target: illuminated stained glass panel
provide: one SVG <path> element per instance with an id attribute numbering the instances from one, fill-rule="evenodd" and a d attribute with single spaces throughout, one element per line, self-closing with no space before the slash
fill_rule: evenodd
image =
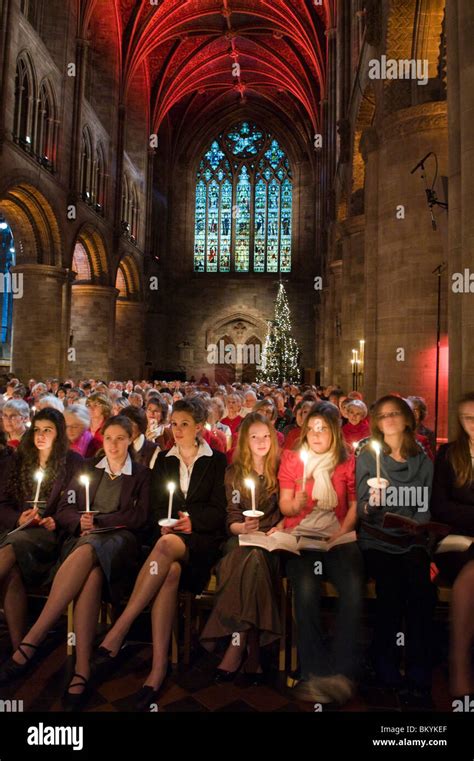
<path id="1" fill-rule="evenodd" d="M 206 234 L 205 230 L 206 222 L 206 201 L 207 193 L 205 184 L 202 180 L 197 183 L 196 192 L 195 227 L 194 262 L 194 268 L 196 272 L 205 272 L 205 248 Z"/>
<path id="2" fill-rule="evenodd" d="M 247 168 L 243 164 L 239 177 L 237 187 L 237 202 L 235 226 L 236 230 L 235 238 L 236 242 L 235 247 L 235 271 L 240 272 L 247 272 L 249 268 L 250 230 L 250 209 L 251 187 Z"/>
<path id="3" fill-rule="evenodd" d="M 219 201 L 220 189 L 217 181 L 213 180 L 208 187 L 207 202 L 208 200 L 207 213 L 207 264 L 206 268 L 208 272 L 216 272 L 218 267 L 218 240 L 219 218 Z"/>
<path id="4" fill-rule="evenodd" d="M 280 200 L 280 184 L 273 178 L 268 187 L 268 209 L 267 232 L 267 272 L 278 272 L 279 238 L 279 222 Z"/>
<path id="5" fill-rule="evenodd" d="M 248 122 L 243 122 L 235 128 L 228 132 L 225 139 L 226 144 L 231 153 L 235 156 L 242 157 L 256 156 L 261 150 L 264 140 L 264 134 L 254 125 L 251 126 Z"/>
<path id="6" fill-rule="evenodd" d="M 280 272 L 291 272 L 291 238 L 292 226 L 291 221 L 292 199 L 292 182 L 288 178 L 282 183 L 281 190 L 281 219 L 280 242 Z"/>
<path id="7" fill-rule="evenodd" d="M 267 223 L 267 217 L 266 213 L 267 209 L 267 185 L 263 179 L 259 179 L 255 186 L 255 201 L 254 224 L 254 272 L 265 272 L 265 235 Z"/>
<path id="8" fill-rule="evenodd" d="M 195 272 L 273 272 L 291 272 L 292 197 L 291 169 L 285 153 L 275 137 L 247 121 L 243 121 L 213 140 L 203 155 L 196 177 L 194 268 Z"/>
<path id="9" fill-rule="evenodd" d="M 231 180 L 226 180 L 223 184 L 221 190 L 221 208 L 220 231 L 219 269 L 222 272 L 230 272 L 231 243 L 232 223 L 232 194 L 233 192 Z"/>

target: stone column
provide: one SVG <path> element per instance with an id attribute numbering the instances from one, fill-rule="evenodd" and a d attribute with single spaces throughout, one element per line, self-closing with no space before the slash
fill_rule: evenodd
<path id="1" fill-rule="evenodd" d="M 365 316 L 364 249 L 364 231 L 365 219 L 364 214 L 348 218 L 339 224 L 339 231 L 341 236 L 343 257 L 342 262 L 342 281 L 341 285 L 343 297 L 341 301 L 341 318 L 342 332 L 339 376 L 341 385 L 346 393 L 352 389 L 352 378 L 350 362 L 353 348 L 359 350 L 359 340 L 365 340 L 364 329 Z M 363 387 L 359 384 L 359 390 L 363 392 Z"/>
<path id="2" fill-rule="evenodd" d="M 115 340 L 116 346 L 114 368 L 115 378 L 119 380 L 131 378 L 141 379 L 143 377 L 145 357 L 145 304 L 138 302 L 118 299 L 116 303 Z"/>
<path id="3" fill-rule="evenodd" d="M 435 375 L 437 315 L 437 276 L 431 272 L 445 259 L 442 231 L 433 231 L 423 185 L 418 175 L 409 172 L 428 151 L 438 154 L 439 176 L 447 173 L 447 102 L 430 102 L 425 104 L 399 110 L 387 116 L 383 124 L 379 153 L 378 191 L 378 223 L 377 272 L 367 284 L 368 289 L 375 288 L 377 301 L 377 397 L 393 391 L 406 395 L 411 393 L 425 397 L 428 405 L 427 425 L 432 427 L 434 422 Z M 440 395 L 438 435 L 443 436 L 446 430 L 446 415 L 447 399 Z M 434 170 L 434 162 L 427 170 L 430 179 Z M 434 214 L 442 216 L 444 212 L 436 210 Z M 440 185 L 435 190 L 441 195 Z"/>
<path id="4" fill-rule="evenodd" d="M 474 133 L 473 129 L 474 107 L 474 47 L 472 43 L 474 28 L 474 5 L 468 0 L 453 0 L 446 4 L 448 48 L 449 183 L 448 281 L 449 379 L 449 432 L 453 435 L 456 423 L 455 409 L 457 400 L 461 394 L 474 390 L 474 296 L 473 292 L 453 293 L 451 286 L 453 273 L 463 273 L 467 269 L 472 276 L 474 272 L 474 215 L 472 209 L 474 194 Z"/>
<path id="5" fill-rule="evenodd" d="M 114 373 L 114 361 L 119 352 L 129 352 L 129 345 L 118 345 L 115 340 L 115 307 L 118 290 L 113 287 L 91 284 L 77 284 L 72 286 L 71 315 L 71 330 L 73 335 L 72 346 L 74 350 L 73 359 L 70 363 L 70 375 L 75 378 L 92 377 L 110 380 Z"/>
<path id="6" fill-rule="evenodd" d="M 341 302 L 342 296 L 341 292 L 342 276 L 342 260 L 336 260 L 329 263 L 330 285 L 330 289 L 329 293 L 330 305 L 329 313 L 325 317 L 326 321 L 325 324 L 329 334 L 326 339 L 328 347 L 328 377 L 324 382 L 331 384 L 340 382 L 340 365 L 341 343 L 340 336 L 336 335 L 336 323 L 340 318 Z"/>
<path id="7" fill-rule="evenodd" d="M 364 237 L 365 259 L 364 272 L 365 294 L 363 301 L 365 309 L 364 325 L 365 347 L 364 380 L 364 397 L 369 401 L 375 400 L 377 391 L 377 308 L 376 287 L 378 263 L 378 222 L 379 208 L 378 204 L 379 160 L 379 144 L 378 135 L 374 126 L 363 131 L 360 143 L 360 149 L 366 166 L 365 177 L 365 226 Z"/>
<path id="8" fill-rule="evenodd" d="M 64 290 L 68 282 L 68 270 L 47 265 L 23 264 L 12 268 L 11 272 L 18 277 L 18 297 L 14 297 L 13 306 L 12 372 L 25 382 L 31 377 L 42 378 L 49 376 L 60 376 L 64 366 L 65 334 L 64 315 Z"/>

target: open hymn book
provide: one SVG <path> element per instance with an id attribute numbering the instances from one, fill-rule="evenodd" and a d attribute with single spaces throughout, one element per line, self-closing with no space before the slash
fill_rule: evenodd
<path id="1" fill-rule="evenodd" d="M 295 536 L 284 531 L 277 531 L 269 536 L 262 532 L 257 532 L 249 534 L 239 534 L 239 546 L 254 546 L 263 548 L 271 552 L 277 550 L 281 550 L 290 552 L 299 555 L 301 550 L 309 550 L 328 551 L 336 546 L 356 541 L 356 532 L 352 531 L 339 537 L 333 541 L 317 536 Z"/>

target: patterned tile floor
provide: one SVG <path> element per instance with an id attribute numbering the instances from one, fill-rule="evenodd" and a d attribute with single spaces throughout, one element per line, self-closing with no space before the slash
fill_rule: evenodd
<path id="1" fill-rule="evenodd" d="M 157 704 L 161 712 L 314 712 L 314 704 L 296 701 L 286 687 L 286 677 L 275 670 L 276 657 L 269 651 L 263 663 L 266 675 L 266 683 L 260 686 L 238 687 L 233 684 L 215 685 L 212 674 L 221 657 L 205 653 L 199 648 L 195 648 L 189 667 L 179 666 L 169 672 Z M 66 655 L 66 625 L 64 619 L 47 640 L 43 656 L 33 671 L 25 678 L 0 690 L 0 698 L 23 700 L 24 711 L 61 711 L 60 699 L 73 665 Z M 116 670 L 95 686 L 85 710 L 97 712 L 121 712 L 134 710 L 134 696 L 143 683 L 150 665 L 151 649 L 149 642 L 148 624 L 145 617 L 131 632 L 132 641 L 127 657 Z M 340 710 L 354 712 L 400 712 L 404 710 L 396 693 L 378 688 L 362 681 L 354 699 Z M 437 661 L 434 671 L 433 695 L 434 711 L 451 711 L 451 706 L 447 683 L 446 650 L 446 621 L 435 622 L 433 631 Z M 4 623 L 0 622 L 0 656 L 3 661 L 9 654 L 8 637 Z M 370 633 L 365 627 L 365 640 Z"/>

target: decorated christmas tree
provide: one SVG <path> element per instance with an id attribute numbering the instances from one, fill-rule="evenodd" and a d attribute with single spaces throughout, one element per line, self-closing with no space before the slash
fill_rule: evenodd
<path id="1" fill-rule="evenodd" d="M 275 313 L 274 320 L 268 322 L 268 330 L 262 353 L 261 366 L 257 376 L 257 382 L 267 382 L 280 384 L 284 382 L 297 383 L 300 379 L 299 358 L 300 352 L 297 344 L 292 334 L 290 310 L 284 285 L 280 281 L 275 307 Z"/>

